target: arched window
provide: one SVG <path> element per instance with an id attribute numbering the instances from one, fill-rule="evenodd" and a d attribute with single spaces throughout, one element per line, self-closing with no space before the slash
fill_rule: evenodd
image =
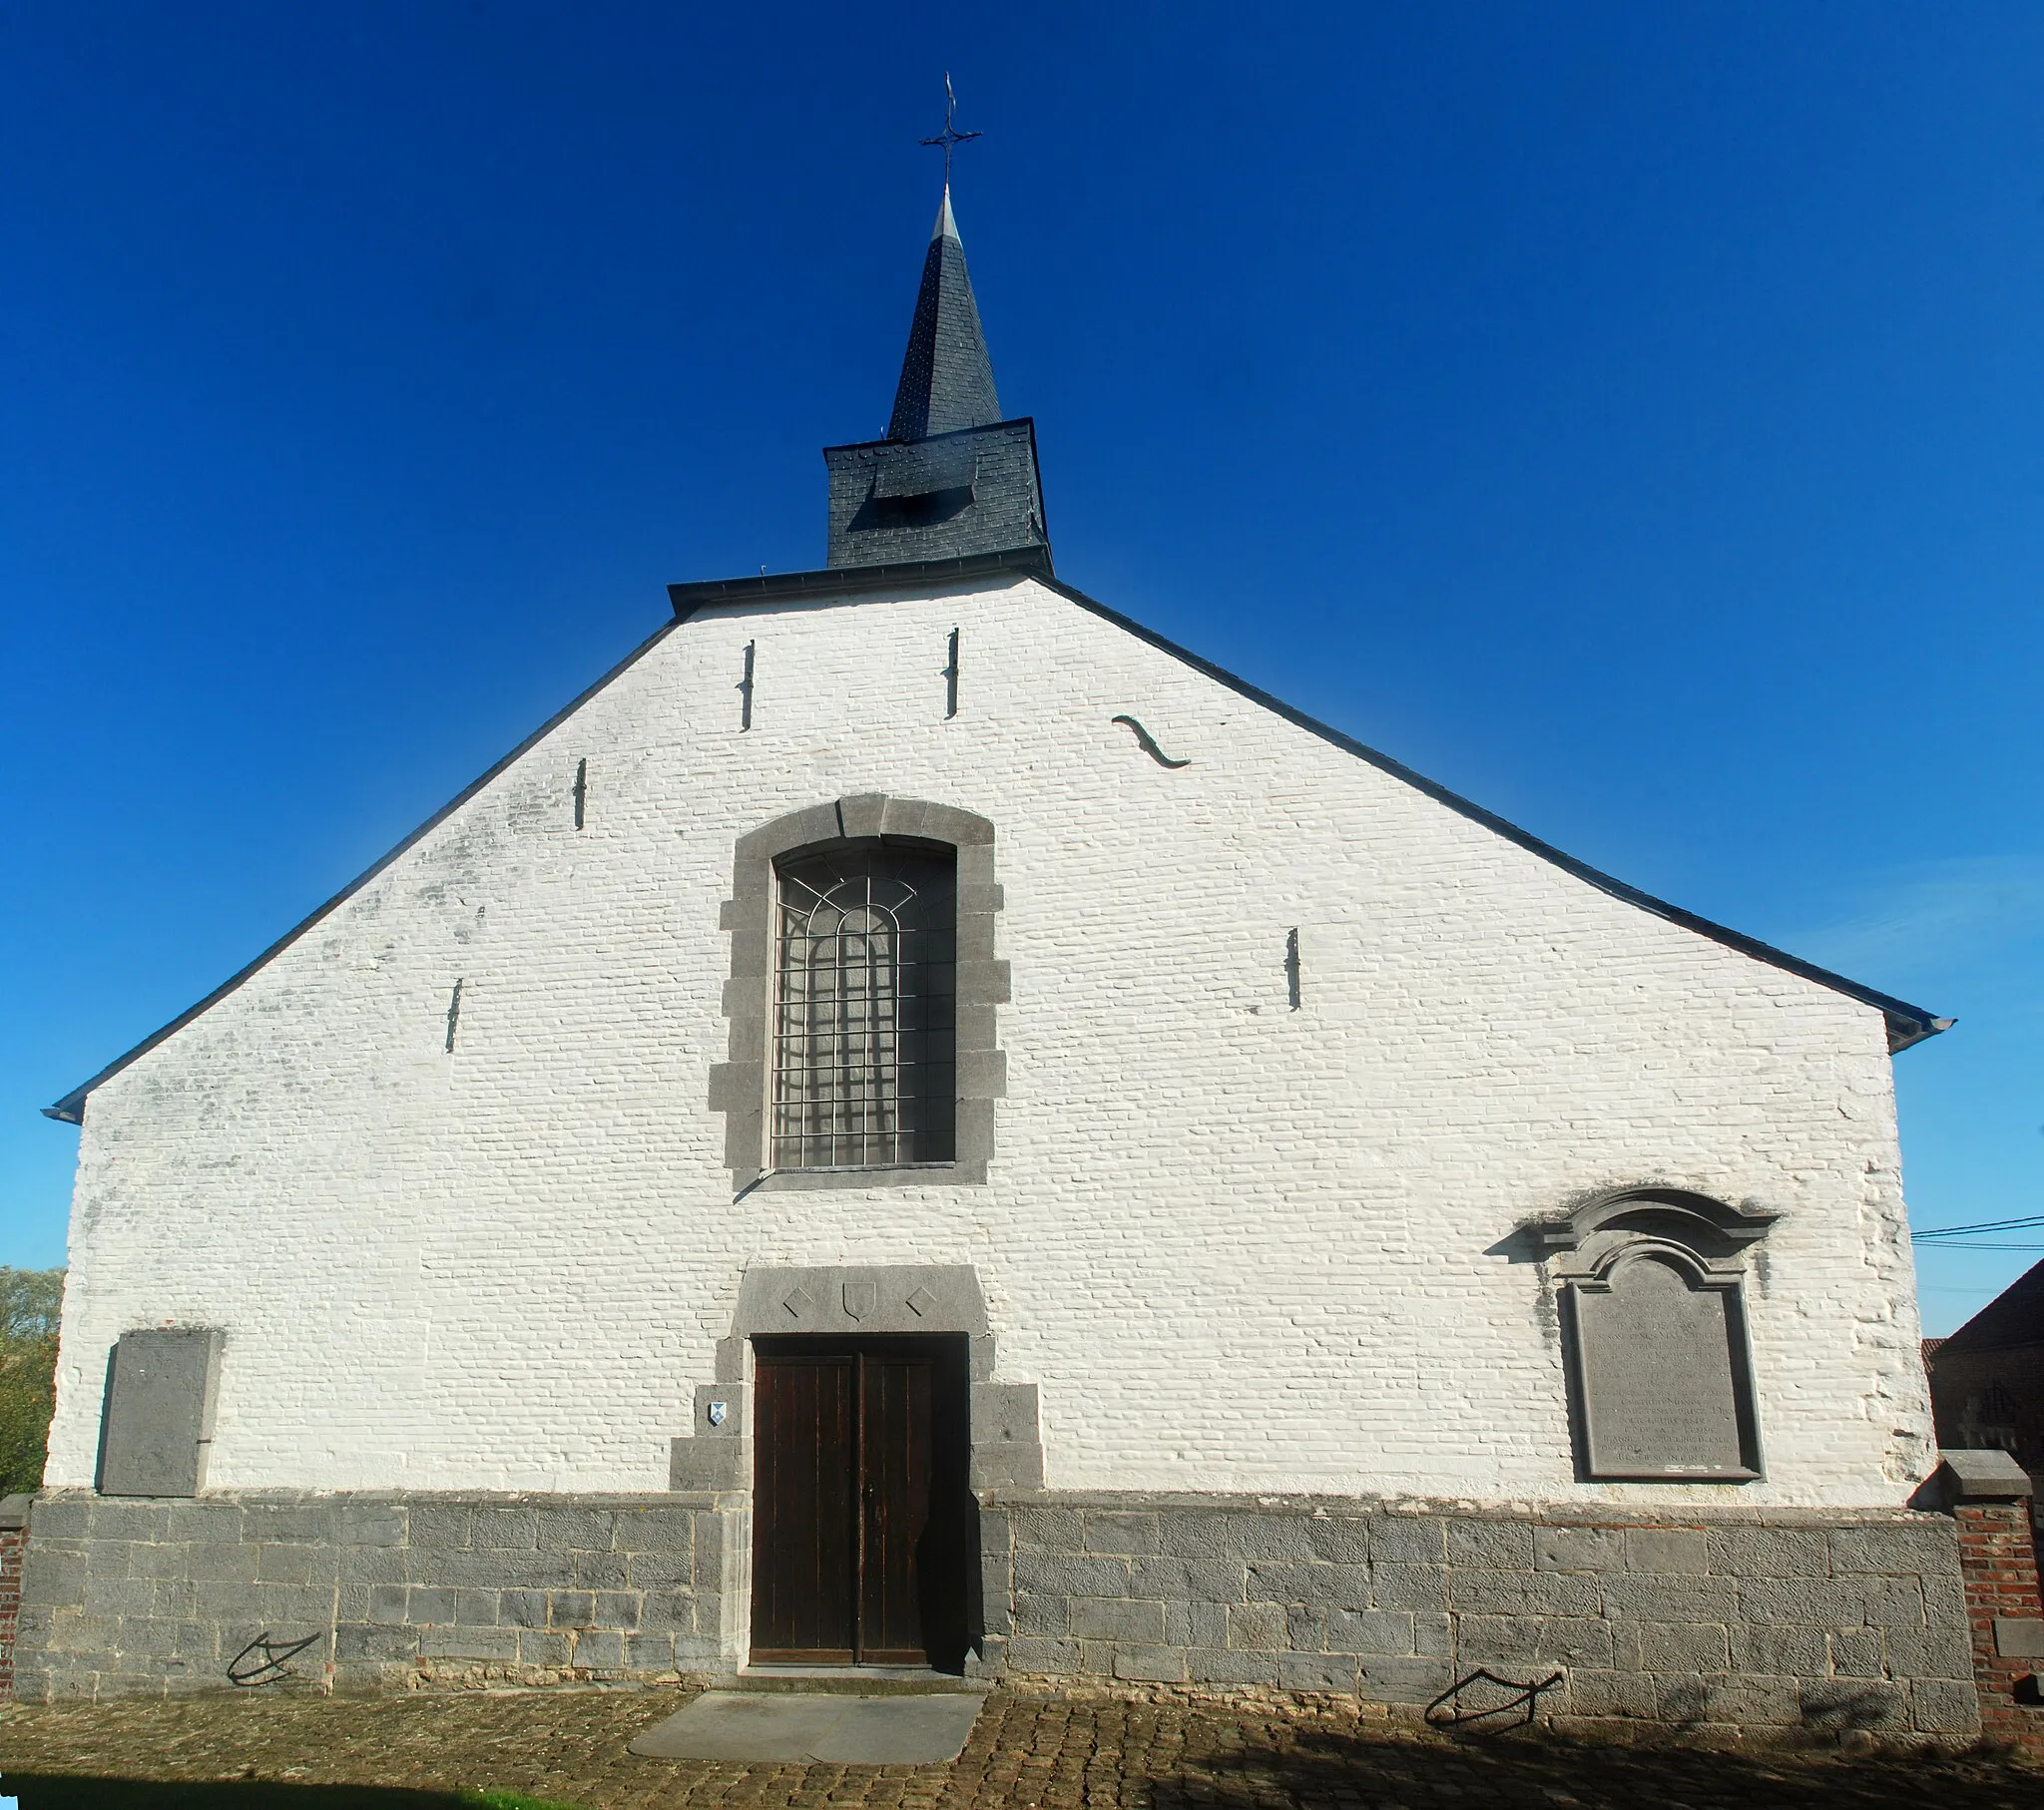
<path id="1" fill-rule="evenodd" d="M 775 861 L 777 910 L 769 1163 L 776 1169 L 863 1168 L 953 1161 L 956 1112 L 956 855 L 949 846 L 872 836 L 794 852 Z"/>
<path id="2" fill-rule="evenodd" d="M 1004 901 L 995 861 L 995 825 L 983 816 L 943 802 L 864 792 L 802 807 L 756 826 L 736 840 L 731 895 L 720 907 L 720 928 L 730 933 L 730 969 L 721 1004 L 728 1023 L 727 1059 L 708 1068 L 708 1105 L 725 1119 L 724 1161 L 736 1190 L 987 1184 L 1007 1067 L 998 1036 L 1000 1011 L 1012 994 L 1009 964 L 997 954 L 997 925 Z"/>

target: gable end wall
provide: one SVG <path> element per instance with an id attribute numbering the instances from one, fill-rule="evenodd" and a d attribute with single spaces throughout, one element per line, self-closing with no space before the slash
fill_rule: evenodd
<path id="1" fill-rule="evenodd" d="M 706 610 L 670 635 L 305 936 L 96 1093 L 83 1131 L 52 1483 L 89 1486 L 106 1350 L 124 1329 L 176 1320 L 226 1331 L 210 1484 L 221 1489 L 658 1490 L 749 1265 L 972 1264 L 1005 1362 L 1039 1387 L 1047 1481 L 1060 1488 L 1421 1493 L 1484 1500 L 1719 1501 L 1700 1486 L 1580 1485 L 1571 1471 L 1554 1300 L 1538 1266 L 1496 1252 L 1513 1227 L 1599 1189 L 1652 1181 L 1779 1210 L 1748 1291 L 1769 1476 L 1741 1493 L 1750 1504 L 1894 1504 L 1929 1451 L 1880 1013 L 1613 899 L 1029 581 L 965 593 Z M 739 839 L 777 817 L 860 792 L 915 796 L 985 817 L 1000 838 L 1006 1082 L 985 1185 L 734 1195 L 709 1071 L 724 1055 L 728 939 L 719 926 Z M 736 687 L 746 643 L 757 647 L 753 728 L 740 729 Z M 1133 713 L 1184 768 L 1162 768 L 1113 717 Z M 943 717 L 950 629 L 961 631 L 959 715 Z M 1283 954 L 1297 929 L 1302 1004 L 1288 1008 Z M 588 760 L 587 827 L 574 829 L 570 787 Z"/>

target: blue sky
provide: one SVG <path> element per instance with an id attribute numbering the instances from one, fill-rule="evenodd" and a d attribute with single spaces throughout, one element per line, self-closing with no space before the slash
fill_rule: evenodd
<path id="1" fill-rule="evenodd" d="M 959 153 L 958 211 L 1006 407 L 1036 415 L 1059 572 L 1091 593 L 1630 882 L 1961 1021 L 1897 1063 L 1908 1190 L 1921 1226 L 2044 1211 L 2044 759 L 2037 729 L 2044 550 L 2044 11 L 2031 4 L 1569 4 L 739 9 L 617 4 L 67 4 L 16 9 L 1 77 L 0 748 L 8 791 L 0 908 L 0 1263 L 60 1262 L 75 1133 L 36 1112 L 207 991 L 405 832 L 663 620 L 665 582 L 821 563 L 822 446 L 882 431 L 935 196 L 943 71 L 984 139 Z M 1948 1250 L 1923 1257 L 1925 1322 L 1945 1331 L 2040 1253 Z"/>

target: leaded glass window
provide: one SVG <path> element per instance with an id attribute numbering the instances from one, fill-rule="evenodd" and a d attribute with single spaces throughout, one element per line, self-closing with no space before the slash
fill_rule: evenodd
<path id="1" fill-rule="evenodd" d="M 770 1162 L 775 1169 L 870 1167 L 953 1160 L 955 1112 L 955 853 L 949 849 L 870 838 L 794 854 L 776 863 L 778 913 Z"/>

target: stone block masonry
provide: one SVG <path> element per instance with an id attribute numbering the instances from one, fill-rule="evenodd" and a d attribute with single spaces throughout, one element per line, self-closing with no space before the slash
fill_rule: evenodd
<path id="1" fill-rule="evenodd" d="M 1514 1511 L 1372 1499 L 1004 1490 L 981 1495 L 983 1672 L 1333 1694 L 1419 1711 L 1479 1667 L 1542 1690 L 1539 1713 L 1563 1727 L 1662 1724 L 1757 1740 L 1847 1734 L 1966 1740 L 1983 1730 L 1961 1553 L 1971 1523 L 1899 1510 Z M 146 1502 L 55 1491 L 37 1500 L 23 1595 L 16 1693 L 25 1700 L 223 1690 L 269 1664 L 300 1687 L 372 1689 L 655 1680 L 732 1671 L 748 1646 L 750 1498 L 737 1492 L 659 1496 L 257 1493 Z"/>
<path id="2" fill-rule="evenodd" d="M 1719 1511 L 1686 1515 L 1491 1511 L 1339 1499 L 1007 1493 L 982 1518 L 987 1602 L 1012 1604 L 1007 1620 L 989 1614 L 989 1658 L 1012 1672 L 1210 1687 L 1259 1686 L 1346 1695 L 1418 1709 L 1479 1668 L 1525 1684 L 1560 1678 L 1540 1699 L 1541 1717 L 1584 1730 L 1650 1722 L 1747 1738 L 1835 1737 L 1855 1729 L 1897 1738 L 1971 1739 L 1979 1730 L 1957 1529 L 1948 1517 L 1899 1511 Z"/>
<path id="3" fill-rule="evenodd" d="M 284 1680 L 323 1689 L 615 1680 L 649 1681 L 714 1671 L 732 1636 L 723 1618 L 738 1600 L 748 1520 L 742 1500 L 707 1495 L 250 1494 L 177 1501 L 115 1501 L 83 1492 L 51 1492 L 35 1502 L 13 1686 L 21 1700 L 173 1693 L 228 1687 L 273 1663 Z"/>

